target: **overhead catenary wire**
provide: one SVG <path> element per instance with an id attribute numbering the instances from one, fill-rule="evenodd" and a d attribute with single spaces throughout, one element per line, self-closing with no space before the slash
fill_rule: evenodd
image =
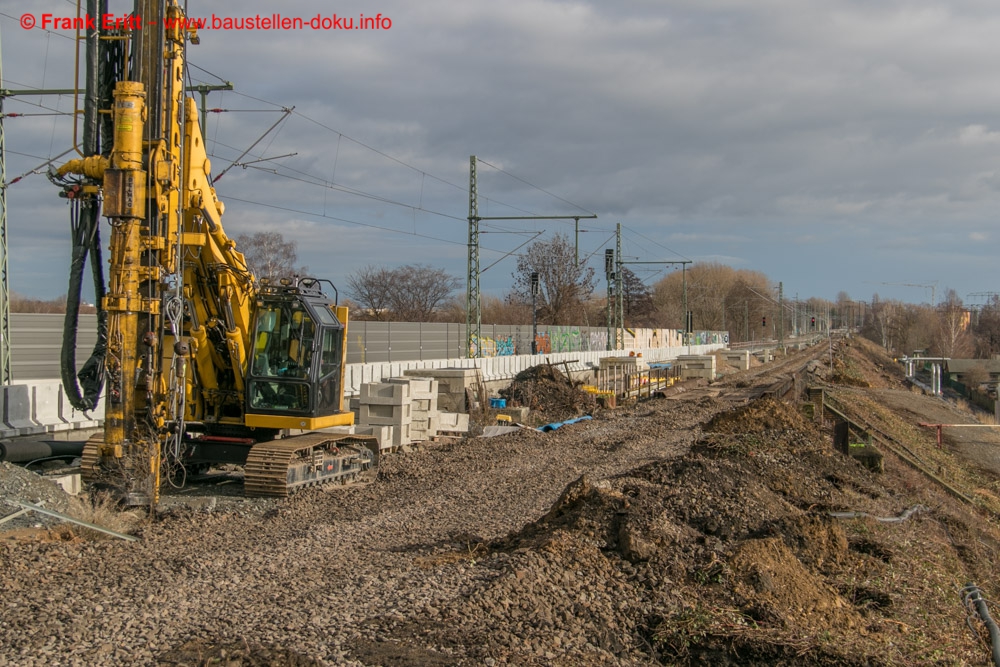
<path id="1" fill-rule="evenodd" d="M 253 168 L 275 176 L 298 181 L 304 184 L 323 188 L 327 191 L 337 191 L 387 204 L 411 209 L 414 213 L 419 212 L 463 222 L 466 218 L 424 207 L 423 183 L 427 180 L 433 180 L 465 193 L 467 186 L 436 175 L 398 158 L 365 142 L 343 133 L 323 121 L 318 120 L 299 110 L 292 108 L 291 114 L 337 135 L 338 146 L 343 139 L 349 141 L 360 147 L 421 175 L 420 201 L 416 205 L 388 197 L 328 181 L 313 174 L 282 164 L 273 169 L 241 165 L 245 168 Z M 217 113 L 231 112 L 258 113 L 286 110 L 287 106 L 240 91 L 230 91 L 244 99 L 255 101 L 274 109 L 258 108 L 225 108 L 220 105 L 210 111 Z M 528 180 L 487 160 L 479 159 L 481 163 L 515 180 L 582 211 L 591 212 L 586 208 L 533 183 Z M 366 225 L 357 221 L 323 215 L 329 219 L 338 219 L 345 222 L 398 233 L 406 233 L 431 239 L 444 240 L 432 235 L 414 234 L 416 230 L 405 232 L 378 225 Z M 228 83 L 224 78 L 190 61 L 189 67 L 204 74 L 204 79 Z M 524 209 L 491 197 L 482 197 L 483 202 L 507 207 L 520 212 Z M 683 255 L 641 234 L 623 226 L 626 231 L 632 232 L 654 244 L 682 257 Z M 262 159 L 271 159 L 261 155 L 254 154 L 252 146 L 227 168 L 240 164 L 242 157 L 249 155 Z M 599 247 L 582 258 L 587 262 L 601 251 Z M 460 242 L 446 241 L 455 245 L 466 245 Z M 225 170 L 213 179 L 218 180 L 224 174 Z M 302 177 L 291 176 L 288 172 Z M 502 252 L 486 248 L 492 252 Z M 303 212 L 309 215 L 318 214 Z"/>
<path id="2" fill-rule="evenodd" d="M 575 203 L 569 201 L 539 186 L 533 184 L 528 181 L 497 166 L 487 161 L 477 157 L 477 161 L 498 171 L 522 183 L 540 191 L 562 202 L 580 210 L 589 215 L 596 215 L 595 213 Z"/>
<path id="3" fill-rule="evenodd" d="M 226 200 L 239 202 L 294 213 L 341 222 L 388 232 L 423 238 L 453 245 L 465 247 L 467 243 L 442 238 L 420 233 L 392 228 L 325 214 L 255 201 L 227 195 Z M 500 253 L 505 251 L 489 248 L 481 248 L 486 251 Z"/>
<path id="4" fill-rule="evenodd" d="M 217 182 L 240 160 L 244 157 L 255 147 L 269 134 L 283 122 L 293 111 L 294 107 L 283 109 L 284 114 L 270 127 L 248 148 L 235 160 L 211 180 L 213 184 Z"/>
<path id="5" fill-rule="evenodd" d="M 75 42 L 74 37 L 59 31 L 50 30 L 48 29 L 37 26 L 32 30 L 38 30 L 46 33 L 46 39 L 54 35 L 67 40 L 71 42 Z M 17 24 L 19 28 L 23 29 L 20 22 L 20 18 L 5 12 L 0 11 L 0 17 L 9 19 Z M 76 6 L 76 2 L 69 2 L 74 7 Z"/>
<path id="6" fill-rule="evenodd" d="M 47 159 L 38 166 L 4 183 L 0 184 L 4 187 L 18 182 L 29 175 L 34 174 L 41 173 L 40 170 L 55 161 L 75 150 L 73 146 L 65 151 L 54 157 Z M 44 158 L 23 153 L 16 153 L 19 155 L 27 157 L 31 157 L 37 159 L 42 159 Z M 15 151 L 7 151 L 12 153 Z"/>
<path id="7" fill-rule="evenodd" d="M 58 116 L 75 115 L 74 112 L 70 112 L 50 111 L 52 112 L 40 113 L 11 113 L 3 114 L 3 118 L 39 117 L 46 116 Z"/>
<path id="8" fill-rule="evenodd" d="M 309 173 L 286 165 L 279 165 L 278 169 L 258 169 L 277 176 L 330 190 L 338 191 L 351 195 L 366 198 L 386 204 L 409 208 L 415 212 L 421 212 L 465 223 L 465 218 L 424 207 L 422 204 L 415 206 L 411 204 L 346 186 L 333 183 Z M 375 148 L 364 142 L 344 134 L 298 111 L 294 115 L 336 134 L 338 138 L 338 144 L 345 139 L 374 153 L 421 174 L 422 185 L 428 178 L 462 191 L 462 186 L 418 168 Z M 403 231 L 380 225 L 376 225 L 325 214 L 320 217 L 395 233 L 403 233 L 433 240 L 464 246 L 466 244 L 430 235 Z M 241 162 L 244 157 L 252 155 L 261 159 L 268 159 L 253 152 L 254 147 L 261 142 L 259 138 L 250 148 L 241 152 L 239 157 L 214 179 L 215 182 L 227 171 Z M 309 215 L 317 214 L 288 207 L 283 207 L 226 196 L 226 199 L 276 208 Z M 241 96 L 261 102 L 275 107 L 275 111 L 294 111 L 266 100 L 237 92 Z M 196 65 L 192 66 L 222 81 L 222 78 Z M 511 254 L 491 248 L 483 248 L 487 252 L 501 253 L 505 256 Z M 267 109 L 247 109 L 242 111 L 267 112 Z M 236 149 L 221 142 L 216 143 L 235 151 Z M 40 105 L 23 100 L 20 101 L 44 108 Z M 511 206 L 508 204 L 495 200 L 498 205 Z M 247 163 L 246 167 L 255 168 Z M 421 200 L 424 193 L 421 189 Z M 59 158 L 52 158 L 49 162 Z"/>
<path id="9" fill-rule="evenodd" d="M 692 261 L 691 258 L 680 253 L 631 228 L 625 225 L 622 226 L 623 231 L 634 234 L 648 242 L 652 243 L 657 246 L 680 257 L 685 260 Z"/>
<path id="10" fill-rule="evenodd" d="M 339 159 L 340 143 L 344 139 L 421 175 L 421 202 L 416 206 L 354 188 L 333 183 L 321 177 L 284 165 L 274 169 L 256 168 L 260 171 L 321 187 L 390 204 L 455 220 L 465 222 L 466 218 L 428 209 L 422 206 L 424 181 L 429 178 L 456 189 L 465 192 L 465 187 L 421 169 L 342 132 L 291 107 L 291 114 L 338 135 L 337 159 Z M 274 107 L 275 111 L 285 111 L 289 108 L 268 100 L 234 90 L 234 94 Z M 557 196 L 529 183 L 523 179 L 500 169 L 504 173 L 563 201 Z M 223 78 L 196 65 L 191 66 L 221 81 L 225 81 Z M 283 169 L 297 173 L 306 179 L 296 179 L 280 172 Z M 517 207 L 492 198 L 496 204 L 516 210 L 523 211 Z M 251 154 L 252 147 L 237 158 L 227 169 L 231 168 L 246 155 Z M 588 210 L 580 206 L 567 202 L 583 211 Z M 232 150 L 237 150 L 220 142 L 215 142 Z M 256 158 L 267 159 L 264 155 L 255 155 Z M 221 173 L 213 182 L 221 178 Z M 483 197 L 487 202 L 492 199 Z M 485 163 L 494 168 L 493 164 Z"/>
<path id="11" fill-rule="evenodd" d="M 453 215 L 415 206 L 344 186 L 328 183 L 318 182 L 307 179 L 313 177 L 307 174 L 306 178 L 301 178 L 282 173 L 276 169 L 270 169 L 247 164 L 246 168 L 269 173 L 276 176 L 331 190 L 366 198 L 383 203 L 394 205 L 458 221 L 465 222 L 466 219 Z M 233 163 L 233 167 L 240 163 Z M 298 170 L 290 169 L 299 173 Z"/>
<path id="12" fill-rule="evenodd" d="M 431 179 L 465 193 L 467 189 L 465 185 L 460 185 L 408 163 L 349 135 L 345 134 L 326 124 L 311 117 L 297 109 L 293 111 L 293 115 L 338 135 L 338 155 L 340 140 L 345 139 L 361 147 L 417 173 L 423 177 Z M 282 105 L 238 91 L 233 90 L 234 94 L 265 104 L 271 105 L 278 109 L 284 109 Z M 493 198 L 483 197 L 484 202 L 492 201 L 498 204 L 518 211 L 525 212 L 517 207 Z"/>

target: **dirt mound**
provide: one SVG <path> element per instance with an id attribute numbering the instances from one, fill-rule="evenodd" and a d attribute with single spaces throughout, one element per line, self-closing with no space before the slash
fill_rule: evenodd
<path id="1" fill-rule="evenodd" d="M 902 388 L 906 387 L 905 374 L 901 365 L 888 358 L 884 351 L 874 343 L 864 338 L 852 338 L 841 341 L 837 344 L 833 364 L 833 383 L 844 386 L 868 388 Z"/>
<path id="2" fill-rule="evenodd" d="M 818 575 L 810 571 L 779 537 L 759 540 L 750 540 L 738 546 L 729 561 L 733 576 L 733 594 L 754 617 L 787 627 L 805 627 L 821 631 L 854 629 L 863 625 L 860 614 Z M 844 554 L 847 547 L 846 538 L 842 545 Z"/>
<path id="3" fill-rule="evenodd" d="M 711 455 L 715 452 L 723 452 L 731 454 L 752 455 L 763 451 L 786 450 L 796 451 L 806 445 L 821 449 L 815 429 L 796 409 L 784 403 L 771 399 L 762 399 L 729 412 L 721 412 L 704 426 L 704 435 L 695 446 L 695 451 Z"/>
<path id="4" fill-rule="evenodd" d="M 663 664 L 893 665 L 895 628 L 892 624 L 894 589 L 881 575 L 888 559 L 901 552 L 873 534 L 871 526 L 857 526 L 863 535 L 852 535 L 828 510 L 899 504 L 880 489 L 877 478 L 850 459 L 836 454 L 814 424 L 788 405 L 767 398 L 713 418 L 703 426 L 704 434 L 690 455 L 674 460 L 653 462 L 615 478 L 595 482 L 585 475 L 569 485 L 544 516 L 490 546 L 486 560 L 496 572 L 482 599 L 470 601 L 479 614 L 498 602 L 502 607 L 501 625 L 511 628 L 511 647 L 561 623 L 561 615 L 572 612 L 590 631 L 572 639 L 587 649 L 568 653 L 570 664 L 598 664 L 646 651 Z M 503 657 L 513 662 L 525 657 L 514 649 Z M 744 447 L 718 447 L 718 442 L 743 443 Z M 473 613 L 466 605 L 449 613 Z"/>
<path id="5" fill-rule="evenodd" d="M 510 406 L 527 406 L 541 418 L 555 420 L 571 418 L 592 412 L 596 407 L 596 400 L 593 395 L 582 390 L 582 382 L 572 380 L 556 368 L 546 364 L 540 364 L 525 370 L 518 374 L 507 388 L 500 390 L 499 395 L 507 400 Z"/>

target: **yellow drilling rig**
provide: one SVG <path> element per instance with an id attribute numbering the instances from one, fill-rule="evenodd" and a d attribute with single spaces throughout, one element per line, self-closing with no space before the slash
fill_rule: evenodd
<path id="1" fill-rule="evenodd" d="M 131 20 L 102 32 L 99 15 L 107 15 L 107 0 L 87 0 L 87 11 L 96 17 L 81 40 L 87 47 L 82 155 L 64 164 L 50 176 L 73 206 L 74 258 L 91 254 L 102 324 L 99 345 L 79 376 L 85 390 L 77 388 L 72 350 L 64 349 L 64 384 L 75 406 L 94 407 L 104 380 L 105 430 L 87 443 L 82 462 L 83 480 L 117 489 L 130 504 L 155 504 L 164 479 L 176 484 L 216 463 L 244 465 L 246 494 L 283 496 L 301 485 L 349 481 L 373 466 L 377 445 L 372 439 L 317 432 L 327 427 L 353 424 L 353 414 L 343 408 L 348 309 L 339 305 L 333 284 L 308 277 L 259 282 L 222 227 L 224 205 L 216 196 L 195 101 L 184 92 L 186 49 L 199 38 L 175 0 L 136 0 Z M 110 222 L 109 275 L 105 293 L 100 268 L 99 214 Z M 82 262 L 77 262 L 71 275 L 70 315 L 77 311 Z M 75 347 L 75 326 L 67 316 L 67 338 Z M 323 291 L 322 282 L 334 289 L 333 300 Z"/>

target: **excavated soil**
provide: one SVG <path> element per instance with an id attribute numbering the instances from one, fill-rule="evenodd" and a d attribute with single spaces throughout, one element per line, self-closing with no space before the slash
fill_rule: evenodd
<path id="1" fill-rule="evenodd" d="M 874 473 L 832 448 L 829 425 L 806 417 L 798 405 L 769 398 L 745 401 L 746 392 L 773 382 L 765 367 L 734 375 L 711 393 L 688 392 L 682 400 L 653 399 L 544 434 L 534 431 L 433 446 L 383 458 L 377 479 L 368 485 L 313 490 L 276 502 L 230 497 L 217 503 L 172 501 L 169 511 L 136 527 L 137 544 L 106 538 L 0 539 L 0 665 L 692 665 L 981 665 L 990 659 L 981 625 L 967 625 L 959 589 L 970 581 L 981 585 L 987 598 L 997 595 L 996 479 L 951 446 L 937 450 L 933 432 L 912 425 L 923 401 L 941 401 L 913 394 L 906 413 L 893 412 L 903 382 L 875 347 L 853 341 L 820 354 L 799 353 L 770 364 L 774 373 L 795 373 L 815 358 L 827 366 L 804 372 L 843 410 L 887 434 L 884 474 Z M 907 521 L 879 522 L 911 510 Z M 882 391 L 894 392 L 894 403 L 880 401 Z M 962 501 L 933 479 L 960 490 Z M 726 385 L 741 393 L 727 400 Z"/>
<path id="2" fill-rule="evenodd" d="M 537 365 L 523 371 L 517 375 L 509 386 L 499 391 L 500 396 L 508 401 L 511 407 L 521 406 L 530 408 L 536 421 L 558 420 L 567 419 L 590 413 L 596 408 L 597 403 L 594 395 L 582 390 L 582 382 L 571 380 L 557 368 L 549 365 Z"/>

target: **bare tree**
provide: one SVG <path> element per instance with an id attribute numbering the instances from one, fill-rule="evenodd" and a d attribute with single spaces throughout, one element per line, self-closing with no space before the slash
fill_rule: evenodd
<path id="1" fill-rule="evenodd" d="M 772 291 L 768 277 L 759 271 L 737 270 L 719 263 L 697 263 L 683 272 L 677 269 L 655 284 L 653 297 L 659 325 L 681 329 L 684 325 L 683 307 L 685 278 L 687 284 L 688 308 L 693 314 L 695 330 L 729 330 L 732 341 L 759 339 L 765 336 L 765 330 L 772 331 L 771 320 L 765 326 L 761 323 L 775 311 L 770 295 Z"/>
<path id="2" fill-rule="evenodd" d="M 774 325 L 773 318 L 774 305 L 769 296 L 769 279 L 762 273 L 746 270 L 736 271 L 736 277 L 724 297 L 726 329 L 730 332 L 730 341 L 750 341 L 769 337 Z M 697 310 L 695 310 L 695 328 L 701 328 Z"/>
<path id="3" fill-rule="evenodd" d="M 460 284 L 459 280 L 443 270 L 423 265 L 408 265 L 391 270 L 381 267 L 368 266 L 349 276 L 347 294 L 361 306 L 363 315 L 375 320 L 416 321 L 433 321 L 439 309 L 446 305 L 449 298 Z"/>
<path id="4" fill-rule="evenodd" d="M 863 332 L 865 336 L 879 344 L 888 351 L 892 351 L 898 343 L 902 328 L 903 310 L 903 303 L 892 300 L 881 300 L 876 292 L 873 296 L 870 310 L 871 316 Z"/>
<path id="5" fill-rule="evenodd" d="M 651 289 L 632 271 L 623 266 L 622 273 L 623 307 L 626 326 L 652 326 L 654 322 L 653 315 L 655 308 Z"/>
<path id="6" fill-rule="evenodd" d="M 594 290 L 594 270 L 582 264 L 577 265 L 575 249 L 566 236 L 557 233 L 551 240 L 534 242 L 518 259 L 516 271 L 512 274 L 515 280 L 510 301 L 531 304 L 530 277 L 533 272 L 539 273 L 538 322 L 558 325 L 576 323 L 583 304 Z"/>
<path id="7" fill-rule="evenodd" d="M 248 265 L 257 277 L 275 280 L 282 278 L 290 278 L 296 274 L 302 274 L 306 271 L 306 267 L 296 267 L 297 258 L 296 245 L 295 241 L 286 241 L 280 232 L 258 232 L 251 235 L 241 234 L 235 239 L 237 249 L 243 253 Z"/>
<path id="8" fill-rule="evenodd" d="M 952 358 L 966 357 L 971 354 L 973 346 L 971 336 L 968 331 L 970 320 L 969 312 L 956 292 L 952 289 L 947 292 L 944 301 L 937 307 L 938 321 L 937 331 L 934 340 L 935 346 L 940 356 Z"/>
<path id="9" fill-rule="evenodd" d="M 522 325 L 531 323 L 532 317 L 530 303 L 525 303 L 518 299 L 512 299 L 509 293 L 502 298 L 488 295 L 483 295 L 481 310 L 483 323 L 507 325 Z M 464 317 L 464 301 L 463 303 L 463 319 Z"/>
<path id="10" fill-rule="evenodd" d="M 432 321 L 438 308 L 442 306 L 460 284 L 460 281 L 443 270 L 424 265 L 408 265 L 392 271 L 392 282 L 388 293 L 389 307 L 395 320 L 417 322 Z"/>
<path id="11" fill-rule="evenodd" d="M 973 330 L 976 338 L 976 352 L 978 357 L 988 359 L 1000 354 L 1000 297 L 993 295 L 989 300 L 980 310 Z"/>
<path id="12" fill-rule="evenodd" d="M 362 318 L 380 321 L 388 319 L 390 302 L 389 295 L 393 280 L 393 271 L 380 267 L 369 265 L 355 272 L 348 277 L 346 294 L 352 299 L 357 302 L 361 310 L 359 314 Z"/>
<path id="13" fill-rule="evenodd" d="M 963 383 L 970 389 L 980 389 L 982 385 L 990 381 L 990 374 L 985 364 L 981 363 L 970 367 L 960 378 Z"/>
<path id="14" fill-rule="evenodd" d="M 833 325 L 835 328 L 842 327 L 850 327 L 854 326 L 854 303 L 846 291 L 840 291 L 837 295 L 836 304 L 834 311 L 834 321 Z"/>

